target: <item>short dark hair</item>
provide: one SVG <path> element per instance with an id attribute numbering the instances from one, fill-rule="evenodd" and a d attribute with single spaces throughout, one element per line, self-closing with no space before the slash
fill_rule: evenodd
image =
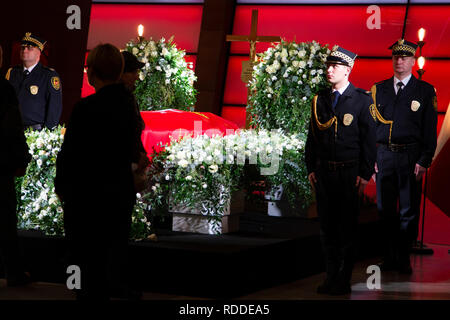
<path id="1" fill-rule="evenodd" d="M 111 81 L 115 82 L 119 80 L 123 72 L 124 66 L 124 60 L 122 54 L 118 48 L 111 44 L 107 43 L 108 44 L 101 44 L 95 47 L 89 54 L 87 60 L 87 67 L 91 69 L 96 77 L 103 81 Z"/>

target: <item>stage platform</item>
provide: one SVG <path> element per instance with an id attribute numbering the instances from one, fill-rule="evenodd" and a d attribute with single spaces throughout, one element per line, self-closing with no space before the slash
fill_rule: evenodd
<path id="1" fill-rule="evenodd" d="M 271 217 L 257 212 L 248 212 L 241 215 L 239 232 L 225 235 L 207 235 L 157 230 L 158 241 L 130 242 L 130 264 L 134 283 L 144 291 L 166 293 L 207 298 L 231 298 L 292 281 L 325 271 L 319 237 L 319 224 L 317 218 L 308 219 Z M 65 283 L 65 242 L 63 238 L 45 236 L 35 231 L 19 231 L 20 240 L 29 269 L 37 281 Z M 360 217 L 359 234 L 359 259 L 379 255 L 378 237 L 379 233 L 379 226 L 375 208 L 369 207 L 363 210 Z"/>

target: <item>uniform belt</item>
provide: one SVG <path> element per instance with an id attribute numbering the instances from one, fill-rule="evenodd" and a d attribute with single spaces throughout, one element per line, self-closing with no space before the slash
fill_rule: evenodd
<path id="1" fill-rule="evenodd" d="M 327 169 L 330 171 L 335 171 L 339 169 L 345 168 L 349 168 L 354 167 L 358 164 L 358 160 L 354 159 L 356 160 L 340 161 L 321 161 L 320 164 L 323 168 Z"/>
<path id="2" fill-rule="evenodd" d="M 388 144 L 384 144 L 382 143 L 378 145 L 393 152 L 400 152 L 409 150 L 414 149 L 418 146 L 418 143 L 402 144 L 392 144 L 394 143 Z"/>
<path id="3" fill-rule="evenodd" d="M 25 126 L 25 129 L 29 129 L 30 128 L 34 130 L 42 130 L 43 126 L 40 124 L 34 124 L 36 125 L 31 125 Z"/>

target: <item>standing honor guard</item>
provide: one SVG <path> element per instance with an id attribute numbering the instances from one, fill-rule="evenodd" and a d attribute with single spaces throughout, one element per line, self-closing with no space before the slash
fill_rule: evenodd
<path id="1" fill-rule="evenodd" d="M 22 64 L 9 69 L 7 73 L 6 78 L 13 86 L 19 100 L 23 121 L 25 128 L 31 128 L 35 130 L 40 130 L 45 127 L 51 129 L 57 126 L 62 112 L 62 101 L 61 84 L 59 76 L 55 70 L 42 65 L 39 61 L 46 42 L 37 36 L 30 33 L 26 33 L 21 42 L 20 56 Z"/>
<path id="2" fill-rule="evenodd" d="M 410 253 L 412 244 L 417 237 L 421 198 L 422 178 L 427 169 L 430 165 L 436 148 L 437 102 L 434 87 L 426 82 L 416 79 L 412 74 L 412 69 L 415 63 L 415 53 L 418 45 L 402 39 L 391 45 L 394 76 L 389 79 L 376 83 L 371 89 L 374 103 L 371 107 L 371 114 L 376 122 L 377 160 L 375 170 L 377 174 L 377 204 L 383 228 L 384 260 L 379 265 L 383 271 L 394 270 L 407 274 L 411 274 Z"/>
<path id="3" fill-rule="evenodd" d="M 350 284 L 356 251 L 356 244 L 359 204 L 359 198 L 373 173 L 376 152 L 375 141 L 375 124 L 371 118 L 369 110 L 372 100 L 369 94 L 364 90 L 355 87 L 349 82 L 348 78 L 354 64 L 356 54 L 337 46 L 327 58 L 327 77 L 332 89 L 325 89 L 313 98 L 310 126 L 306 146 L 306 162 L 308 173 L 308 178 L 316 194 L 317 207 L 320 223 L 321 239 L 326 262 L 327 277 L 324 283 L 318 287 L 317 292 L 321 294 L 328 294 L 337 295 L 350 293 L 352 288 Z"/>

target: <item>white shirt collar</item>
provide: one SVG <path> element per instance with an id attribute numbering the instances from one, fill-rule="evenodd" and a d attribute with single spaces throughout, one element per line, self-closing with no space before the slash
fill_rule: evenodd
<path id="1" fill-rule="evenodd" d="M 412 74 L 409 74 L 407 77 L 402 80 L 400 80 L 394 76 L 394 89 L 396 94 L 398 90 L 397 83 L 401 81 L 404 85 L 403 87 L 407 87 L 406 86 L 408 83 L 412 76 Z"/>
<path id="2" fill-rule="evenodd" d="M 34 68 L 35 68 L 38 63 L 37 63 L 32 66 L 28 68 L 24 67 L 23 71 L 27 70 L 31 73 Z"/>
<path id="3" fill-rule="evenodd" d="M 341 96 L 346 89 L 347 89 L 350 84 L 349 80 L 346 85 L 337 90 L 335 89 L 332 90 L 332 92 L 338 91 L 340 94 Z"/>

